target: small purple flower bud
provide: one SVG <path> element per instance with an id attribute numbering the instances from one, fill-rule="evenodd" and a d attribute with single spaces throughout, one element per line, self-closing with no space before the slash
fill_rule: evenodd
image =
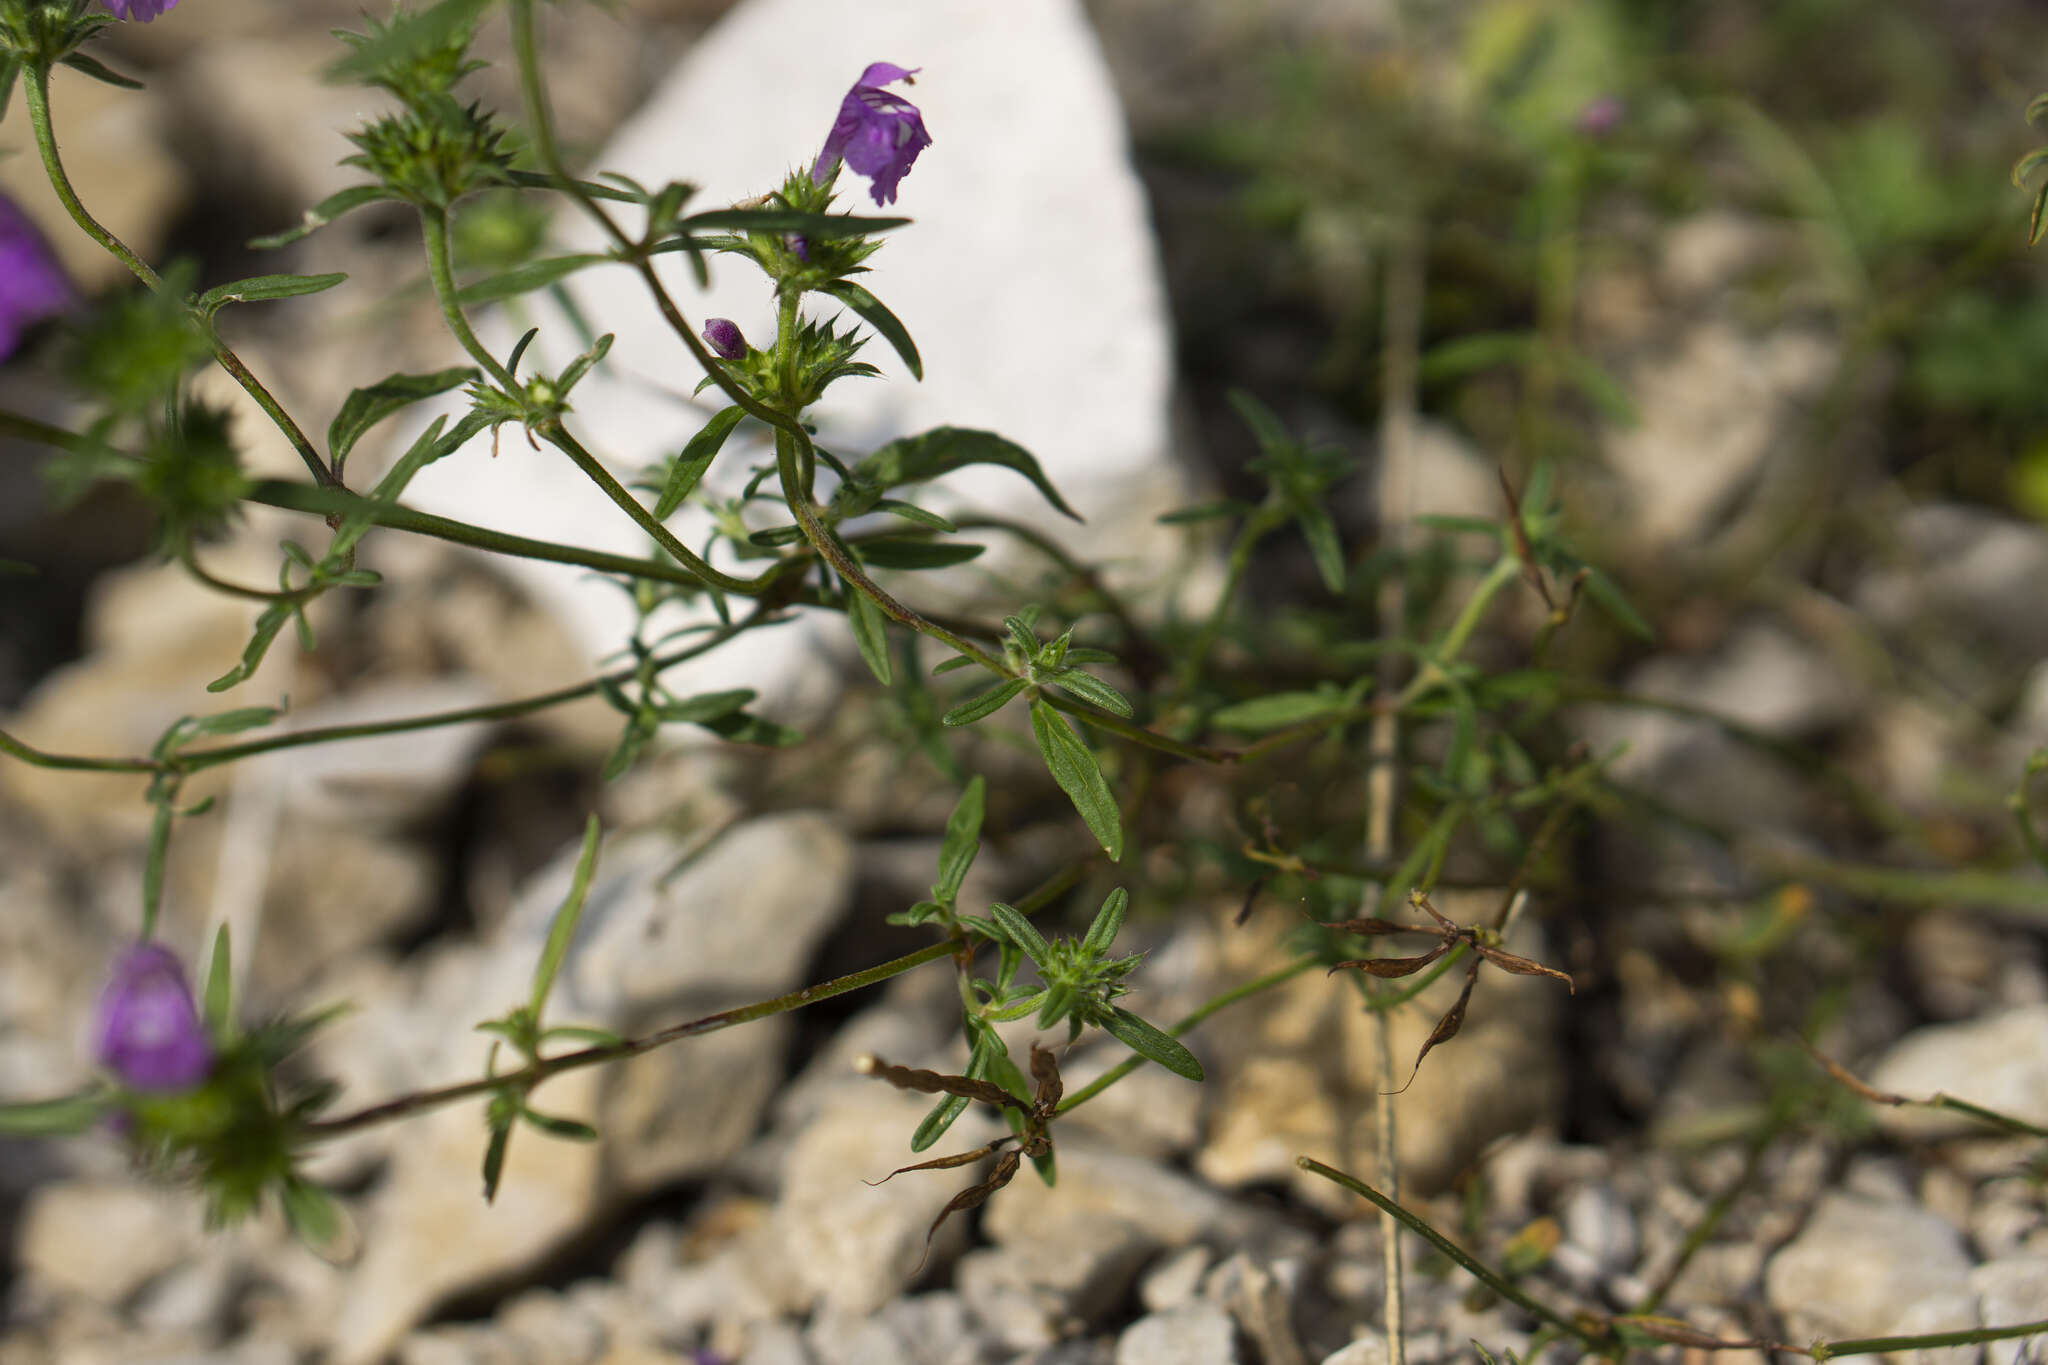
<path id="1" fill-rule="evenodd" d="M 28 216 L 10 199 L 0 193 L 0 360 L 12 353 L 22 334 L 31 324 L 62 311 L 72 300 L 72 289 L 55 256 Z"/>
<path id="2" fill-rule="evenodd" d="M 801 261 L 809 263 L 810 257 L 806 238 L 800 234 L 793 233 L 784 235 L 783 242 L 784 246 Z"/>
<path id="3" fill-rule="evenodd" d="M 744 337 L 735 323 L 728 319 L 715 317 L 707 319 L 702 330 L 702 337 L 713 352 L 727 361 L 738 361 L 744 357 L 748 348 Z"/>
<path id="4" fill-rule="evenodd" d="M 206 1078 L 213 1061 L 212 1045 L 201 1023 L 180 962 L 170 951 L 156 943 L 139 943 L 124 950 L 115 961 L 98 1003 L 94 1048 L 97 1061 L 134 1089 L 172 1092 L 190 1089 Z"/>
<path id="5" fill-rule="evenodd" d="M 120 19 L 148 23 L 176 5 L 177 0 L 105 0 L 108 9 Z"/>
<path id="6" fill-rule="evenodd" d="M 921 150 L 932 143 L 917 107 L 882 88 L 897 81 L 909 82 L 918 69 L 904 69 L 884 61 L 869 65 L 842 101 L 842 106 L 810 175 L 814 183 L 823 183 L 839 160 L 857 173 L 871 179 L 871 193 L 877 206 L 895 202 L 898 182 L 907 174 Z"/>
<path id="7" fill-rule="evenodd" d="M 1574 129 L 1581 135 L 1593 137 L 1604 136 L 1618 126 L 1626 112 L 1626 105 L 1619 97 L 1610 94 L 1598 96 L 1587 102 L 1579 111 L 1574 121 Z"/>

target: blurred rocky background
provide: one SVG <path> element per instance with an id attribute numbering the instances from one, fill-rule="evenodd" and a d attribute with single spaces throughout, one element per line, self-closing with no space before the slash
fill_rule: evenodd
<path id="1" fill-rule="evenodd" d="M 1493 981 L 1400 1103 L 1400 1154 L 1417 1206 L 1544 1294 L 1619 1312 L 1646 1302 L 1706 1333 L 1801 1340 L 2012 1322 L 2048 1312 L 2042 1144 L 1870 1107 L 1826 1081 L 1788 1038 L 1792 1026 L 1885 1090 L 1952 1093 L 2048 1124 L 2048 883 L 2017 854 L 2007 796 L 2048 732 L 2048 251 L 2030 253 L 2009 166 L 2031 143 L 2019 112 L 2048 79 L 2048 16 L 2022 0 L 1597 4 L 1536 0 L 1095 0 L 1031 20 L 1089 25 L 1115 81 L 1167 288 L 1158 316 L 1076 318 L 1075 330 L 1171 327 L 1175 389 L 1155 428 L 1191 488 L 1243 492 L 1252 443 L 1223 396 L 1234 385 L 1373 468 L 1389 226 L 1421 231 L 1427 286 L 1412 512 L 1497 517 L 1497 475 L 1549 459 L 1575 532 L 1655 627 L 1654 643 L 1591 627 L 1561 641 L 1566 667 L 1612 684 L 1561 718 L 1641 799 L 1562 849 L 1521 945 L 1573 971 L 1578 993 Z M 1303 1152 L 1367 1173 L 1376 1082 L 1371 1021 L 1307 977 L 1190 1036 L 1211 1075 L 1199 1089 L 1147 1068 L 1062 1123 L 1058 1186 L 1021 1178 L 918 1255 L 950 1180 L 864 1185 L 899 1164 L 922 1107 L 855 1074 L 855 1056 L 954 1067 L 950 980 L 916 976 L 550 1086 L 544 1099 L 603 1128 L 601 1146 L 516 1140 L 496 1204 L 477 1197 L 483 1127 L 473 1106 L 349 1138 L 317 1167 L 350 1209 L 355 1243 L 322 1260 L 269 1222 L 210 1235 L 195 1200 L 142 1182 L 111 1139 L 0 1144 L 0 1365 L 147 1361 L 765 1365 L 1379 1361 L 1379 1225 L 1291 1165 Z M 921 896 L 953 790 L 891 742 L 892 703 L 850 662 L 791 752 L 665 751 L 610 788 L 595 777 L 617 718 L 595 702 L 500 725 L 319 750 L 205 775 L 186 794 L 223 803 L 178 827 L 164 936 L 188 956 L 229 922 L 251 1010 L 350 1000 L 308 1059 L 358 1102 L 474 1073 L 474 1023 L 519 996 L 591 808 L 610 830 L 590 921 L 561 987 L 579 1021 L 636 1030 L 798 987 L 920 945 L 881 918 Z M 326 0 L 185 0 L 160 22 L 114 28 L 103 53 L 146 91 L 60 80 L 54 100 L 82 196 L 147 257 L 194 259 L 206 284 L 275 269 L 349 271 L 345 290 L 228 315 L 231 339 L 298 412 L 325 414 L 357 383 L 448 362 L 403 215 L 358 213 L 275 259 L 242 245 L 348 182 L 342 136 L 375 99 L 317 79 L 359 7 Z M 10 734 L 64 753 L 139 753 L 239 655 L 253 613 L 148 557 L 147 519 L 118 489 L 52 508 L 33 449 L 0 451 L 0 554 L 39 573 L 0 577 L 0 707 Z M 280 649 L 243 693 L 313 726 L 525 696 L 587 676 L 578 629 L 485 559 L 385 535 L 373 543 L 385 587 L 321 604 L 317 652 Z M 59 1094 L 87 1074 L 82 1025 L 112 946 L 132 933 L 148 813 L 134 780 L 0 765 L 0 1096 Z M 546 11 L 557 111 L 569 147 L 594 155 L 725 13 L 720 0 L 629 0 Z M 1282 960 L 1282 907 L 1234 925 L 1244 886 L 1157 868 L 1126 933 L 1151 952 L 1140 1009 L 1163 1020 Z M 1410 1361 L 1525 1349 L 1532 1325 L 1438 1258 L 1410 1253 Z M 1071 811 L 1022 780 L 999 804 L 969 898 L 1016 897 L 1054 868 Z M 120 273 L 57 220 L 16 103 L 0 135 L 0 185 L 45 221 L 84 291 L 117 288 Z M 0 406 L 61 420 L 60 348 L 49 338 L 0 368 Z M 478 206 L 466 259 L 483 262 L 546 229 L 515 202 Z M 291 522 L 255 514 L 210 563 L 260 582 Z M 1261 557 L 1251 590 L 1278 604 L 1315 580 L 1291 543 Z M 1334 508 L 1348 544 L 1370 545 L 1380 516 L 1356 478 Z M 1947 1362 L 2040 1360 L 2040 1340 L 1950 1352 Z M 247 422 L 251 468 L 289 475 L 291 454 Z M 1070 1088 L 1116 1059 L 1091 1043 L 1066 1058 Z M 1460 921 L 1500 899 L 1483 884 L 1444 895 Z M 1436 1015 L 1402 1016 L 1395 1048 L 1411 1055 Z M 516 109 L 509 71 L 493 68 L 477 93 Z"/>

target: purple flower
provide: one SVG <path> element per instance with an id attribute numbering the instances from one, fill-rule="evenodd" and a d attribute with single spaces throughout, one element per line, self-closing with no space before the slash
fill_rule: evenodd
<path id="1" fill-rule="evenodd" d="M 178 1091 L 192 1088 L 205 1079 L 213 1060 L 212 1047 L 200 1020 L 179 959 L 161 945 L 144 942 L 125 949 L 115 961 L 98 1004 L 95 1035 L 95 1059 L 137 1090 Z"/>
<path id="2" fill-rule="evenodd" d="M 916 71 L 880 61 L 868 66 L 843 100 L 839 114 L 810 175 L 819 184 L 829 176 L 835 163 L 841 160 L 855 172 L 872 180 L 871 192 L 877 205 L 895 202 L 898 182 L 908 173 L 920 151 L 932 143 L 917 107 L 881 88 L 897 81 L 910 82 Z"/>
<path id="3" fill-rule="evenodd" d="M 148 23 L 174 6 L 178 0 L 105 0 L 108 9 L 120 19 Z"/>
<path id="4" fill-rule="evenodd" d="M 23 331 L 36 322 L 61 311 L 71 302 L 72 290 L 52 251 L 28 217 L 12 200 L 0 193 L 0 360 L 13 352 Z"/>
<path id="5" fill-rule="evenodd" d="M 746 341 L 736 324 L 727 318 L 707 318 L 702 331 L 703 338 L 712 351 L 727 361 L 737 361 L 744 357 L 748 349 Z"/>
<path id="6" fill-rule="evenodd" d="M 1574 129 L 1581 135 L 1594 137 L 1603 136 L 1618 126 L 1626 112 L 1626 106 L 1619 97 L 1609 94 L 1592 98 L 1580 109 L 1574 120 Z"/>

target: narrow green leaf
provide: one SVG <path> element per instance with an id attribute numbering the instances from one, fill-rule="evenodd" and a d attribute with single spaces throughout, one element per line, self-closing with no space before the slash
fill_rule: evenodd
<path id="1" fill-rule="evenodd" d="M 276 636 L 293 617 L 293 608 L 287 603 L 272 603 L 258 616 L 249 641 L 238 664 L 220 677 L 207 684 L 208 692 L 221 692 L 229 689 L 248 679 L 261 664 Z"/>
<path id="2" fill-rule="evenodd" d="M 1101 1023 L 1104 1029 L 1137 1054 L 1184 1078 L 1198 1082 L 1204 1080 L 1204 1070 L 1192 1053 L 1176 1039 L 1126 1009 L 1113 1006 L 1112 1013 Z"/>
<path id="3" fill-rule="evenodd" d="M 2048 146 L 2042 146 L 2032 150 L 2017 160 L 2011 170 L 2011 182 L 2015 188 L 2024 188 L 2024 182 L 2037 169 L 2048 164 Z"/>
<path id="4" fill-rule="evenodd" d="M 1271 409 L 1249 392 L 1238 388 L 1232 388 L 1226 393 L 1227 400 L 1254 435 L 1264 452 L 1269 454 L 1293 449 L 1295 443 Z"/>
<path id="5" fill-rule="evenodd" d="M 705 425 L 686 445 L 676 460 L 654 508 L 655 518 L 666 521 L 694 489 L 731 433 L 747 414 L 737 406 L 731 406 L 712 416 Z"/>
<path id="6" fill-rule="evenodd" d="M 975 665 L 977 661 L 966 655 L 957 655 L 939 663 L 932 668 L 932 674 L 936 675 Z"/>
<path id="7" fill-rule="evenodd" d="M 1220 709 L 1210 717 L 1211 723 L 1219 728 L 1249 733 L 1258 733 L 1321 718 L 1343 710 L 1346 702 L 1339 692 L 1283 692 L 1250 699 Z"/>
<path id="8" fill-rule="evenodd" d="M 1013 943 L 1042 971 L 1048 967 L 1051 957 L 1051 948 L 1027 917 L 1015 908 L 1005 903 L 997 902 L 989 907 L 990 917 Z"/>
<path id="9" fill-rule="evenodd" d="M 622 1036 L 614 1031 L 595 1027 L 574 1025 L 557 1025 L 546 1028 L 537 1036 L 540 1042 L 564 1040 L 600 1047 L 617 1045 L 623 1041 Z"/>
<path id="10" fill-rule="evenodd" d="M 752 690 L 742 688 L 699 694 L 675 701 L 664 703 L 655 708 L 655 713 L 664 723 L 684 723 L 701 724 L 737 713 L 758 695 Z"/>
<path id="11" fill-rule="evenodd" d="M 1342 594 L 1345 583 L 1345 562 L 1333 520 L 1327 508 L 1321 501 L 1304 499 L 1294 509 L 1296 518 L 1325 587 L 1333 594 Z"/>
<path id="12" fill-rule="evenodd" d="M 849 280 L 841 280 L 827 286 L 826 292 L 844 302 L 892 346 L 915 379 L 922 380 L 923 374 L 921 359 L 913 340 L 900 320 L 870 292 L 860 285 Z"/>
<path id="13" fill-rule="evenodd" d="M 958 527 L 945 517 L 910 503 L 895 499 L 885 498 L 874 503 L 873 511 L 888 513 L 947 534 L 955 533 Z"/>
<path id="14" fill-rule="evenodd" d="M 1597 568 L 1588 567 L 1585 572 L 1584 588 L 1588 595 L 1628 632 L 1647 642 L 1655 640 L 1655 632 L 1647 620 L 1643 618 L 1609 576 Z"/>
<path id="15" fill-rule="evenodd" d="M 561 180 L 546 174 L 533 171 L 513 170 L 506 174 L 512 186 L 527 189 L 553 190 L 569 185 L 591 197 L 619 203 L 646 204 L 649 198 L 644 192 L 637 194 L 621 190 L 611 185 L 572 178 Z M 607 178 L 626 181 L 626 177 L 603 173 Z"/>
<path id="16" fill-rule="evenodd" d="M 892 675 L 886 633 L 887 619 L 879 607 L 863 591 L 848 587 L 846 613 L 859 651 L 876 679 L 885 687 L 892 683 Z"/>
<path id="17" fill-rule="evenodd" d="M 72 1135 L 89 1131 L 109 1109 L 105 1090 L 93 1089 L 69 1096 L 49 1100 L 0 1104 L 0 1137 L 50 1137 Z"/>
<path id="18" fill-rule="evenodd" d="M 490 1139 L 483 1159 L 482 1170 L 485 1198 L 487 1203 L 493 1202 L 501 1178 L 511 1127 L 509 1120 L 502 1123 L 493 1123 L 490 1132 Z"/>
<path id="19" fill-rule="evenodd" d="M 552 919 L 545 945 L 534 974 L 530 999 L 531 1015 L 536 1022 L 541 1018 L 544 1006 L 562 962 L 573 942 L 596 866 L 602 826 L 597 815 L 593 814 L 587 820 L 581 847 L 568 892 Z"/>
<path id="20" fill-rule="evenodd" d="M 353 390 L 343 401 L 328 430 L 329 457 L 339 471 L 353 448 L 367 432 L 388 417 L 417 402 L 447 391 L 478 376 L 474 366 L 461 366 L 425 374 L 394 373 L 371 385 Z"/>
<path id="21" fill-rule="evenodd" d="M 972 724 L 996 712 L 1026 689 L 1027 683 L 1019 679 L 1010 679 L 952 708 L 941 717 L 942 726 L 956 727 Z"/>
<path id="22" fill-rule="evenodd" d="M 1640 415 L 1631 393 L 1622 382 L 1590 358 L 1575 349 L 1563 348 L 1558 353 L 1562 372 L 1589 402 L 1608 420 L 1623 428 L 1639 425 Z"/>
<path id="23" fill-rule="evenodd" d="M 842 516 L 855 516 L 870 510 L 889 489 L 928 482 L 961 468 L 977 464 L 991 464 L 1009 468 L 1025 476 L 1056 509 L 1079 522 L 1080 518 L 1059 495 L 1034 457 L 1021 446 L 986 431 L 941 426 L 930 431 L 888 443 L 857 463 L 851 477 L 833 497 L 834 509 Z"/>
<path id="24" fill-rule="evenodd" d="M 348 278 L 344 272 L 316 275 L 275 274 L 253 277 L 207 290 L 196 299 L 196 306 L 210 318 L 227 303 L 275 300 L 320 292 L 338 285 Z"/>
<path id="25" fill-rule="evenodd" d="M 505 369 L 516 377 L 523 356 L 532 343 L 537 338 L 540 328 L 532 327 L 522 334 L 505 361 Z"/>
<path id="26" fill-rule="evenodd" d="M 1242 515 L 1252 510 L 1250 505 L 1237 500 L 1226 499 L 1192 506 L 1161 515 L 1157 519 L 1157 523 L 1165 525 L 1188 525 Z"/>
<path id="27" fill-rule="evenodd" d="M 2030 217 L 2028 242 L 2030 246 L 2037 245 L 2048 232 L 2048 181 L 2044 181 L 2040 190 L 2036 195 Z"/>
<path id="28" fill-rule="evenodd" d="M 2025 109 L 2024 115 L 2025 120 L 2030 126 L 2048 117 L 2048 91 L 2034 97 Z"/>
<path id="29" fill-rule="evenodd" d="M 220 925 L 214 939 L 207 974 L 202 988 L 203 1016 L 209 1032 L 217 1039 L 227 1037 L 232 1021 L 230 929 L 225 922 Z"/>
<path id="30" fill-rule="evenodd" d="M 985 813 L 986 781 L 981 775 L 975 775 L 967 785 L 948 818 L 938 859 L 938 881 L 933 890 L 938 900 L 950 904 L 955 899 L 979 850 L 979 836 Z"/>
<path id="31" fill-rule="evenodd" d="M 1092 752 L 1070 724 L 1041 697 L 1031 703 L 1031 721 L 1038 747 L 1052 777 L 1068 796 L 1112 862 L 1121 860 L 1123 838 L 1117 806 Z"/>
<path id="32" fill-rule="evenodd" d="M 1422 381 L 1432 383 L 1462 378 L 1509 364 L 1522 364 L 1537 346 L 1537 339 L 1532 333 L 1495 331 L 1469 334 L 1432 348 L 1423 355 L 1417 372 Z"/>
<path id="33" fill-rule="evenodd" d="M 1129 897 L 1125 888 L 1116 887 L 1109 893 L 1082 940 L 1083 951 L 1099 959 L 1105 954 L 1119 933 L 1128 907 Z"/>
<path id="34" fill-rule="evenodd" d="M 285 1179 L 280 1186 L 280 1201 L 292 1234 L 308 1248 L 318 1252 L 334 1246 L 342 1234 L 343 1216 L 334 1201 L 324 1190 L 294 1175 Z"/>
<path id="35" fill-rule="evenodd" d="M 546 1114 L 529 1108 L 521 1110 L 521 1117 L 529 1123 L 556 1138 L 583 1143 L 597 1142 L 599 1135 L 596 1129 L 585 1123 L 559 1116 Z"/>
<path id="36" fill-rule="evenodd" d="M 168 841 L 173 813 L 170 796 L 156 802 L 146 848 L 142 890 L 142 921 L 140 939 L 147 940 L 152 938 L 161 903 Z"/>
<path id="37" fill-rule="evenodd" d="M 802 743 L 804 738 L 800 731 L 763 718 L 736 712 L 710 720 L 697 722 L 701 727 L 731 742 L 770 747 L 789 747 Z"/>
<path id="38" fill-rule="evenodd" d="M 858 545 L 860 559 L 874 568 L 902 570 L 924 570 L 949 567 L 972 560 L 984 552 L 985 547 L 979 544 L 942 541 L 919 537 L 899 537 L 891 536 L 865 540 Z"/>
<path id="39" fill-rule="evenodd" d="M 783 209 L 721 209 L 695 214 L 683 219 L 679 225 L 686 233 L 701 230 L 725 230 L 744 233 L 796 233 L 810 238 L 821 239 L 867 235 L 907 225 L 912 220 L 901 217 L 866 217 L 838 214 L 816 214 Z"/>
<path id="40" fill-rule="evenodd" d="M 613 258 L 606 253 L 572 253 L 533 261 L 461 287 L 456 294 L 456 303 L 463 305 L 476 305 L 523 294 L 544 288 L 590 266 L 612 262 Z"/>
<path id="41" fill-rule="evenodd" d="M 73 51 L 60 59 L 60 64 L 79 71 L 93 79 L 118 88 L 137 90 L 144 89 L 143 83 L 115 72 L 94 58 L 80 51 Z"/>
<path id="42" fill-rule="evenodd" d="M 275 721 L 282 712 L 278 707 L 260 705 L 239 708 L 209 716 L 196 718 L 191 727 L 192 735 L 228 736 L 269 725 Z"/>
<path id="43" fill-rule="evenodd" d="M 359 185 L 337 192 L 315 206 L 304 211 L 299 226 L 278 233 L 251 239 L 247 245 L 253 249 L 275 249 L 299 240 L 352 210 L 376 202 L 394 199 L 394 195 L 382 185 Z"/>
<path id="44" fill-rule="evenodd" d="M 1063 671 L 1051 679 L 1052 684 L 1093 705 L 1127 719 L 1135 714 L 1131 703 L 1112 686 L 1076 668 Z"/>

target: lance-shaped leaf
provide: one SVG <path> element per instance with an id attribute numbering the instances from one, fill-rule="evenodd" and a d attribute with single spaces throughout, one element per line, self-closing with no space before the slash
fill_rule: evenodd
<path id="1" fill-rule="evenodd" d="M 826 292 L 844 302 L 892 346 L 913 376 L 920 381 L 923 377 L 921 358 L 909 333 L 899 319 L 868 290 L 849 280 L 842 280 L 827 286 Z"/>
<path id="2" fill-rule="evenodd" d="M 1098 959 L 1105 954 L 1119 932 L 1125 916 L 1129 900 L 1128 892 L 1119 885 L 1109 893 L 1089 927 L 1082 941 L 1083 952 Z"/>
<path id="3" fill-rule="evenodd" d="M 979 850 L 979 835 L 985 812 L 986 782 L 982 775 L 975 775 L 962 793 L 947 821 L 938 860 L 938 880 L 932 892 L 941 901 L 949 903 L 956 897 Z"/>
<path id="4" fill-rule="evenodd" d="M 329 456 L 338 472 L 356 443 L 381 421 L 412 404 L 447 391 L 476 377 L 477 369 L 464 365 L 426 374 L 395 373 L 374 384 L 353 390 L 344 400 L 328 430 Z"/>
<path id="5" fill-rule="evenodd" d="M 867 235 L 907 225 L 912 220 L 902 217 L 868 217 L 838 214 L 822 214 L 783 209 L 728 209 L 704 211 L 684 218 L 679 225 L 685 232 L 722 229 L 736 232 L 793 233 L 817 239 Z M 664 243 L 660 249 L 683 249 L 684 243 Z"/>
<path id="6" fill-rule="evenodd" d="M 1135 1014 L 1120 1007 L 1113 1007 L 1111 1013 L 1102 1020 L 1101 1026 L 1135 1053 L 1186 1079 L 1200 1082 L 1205 1074 L 1201 1064 L 1183 1044 Z"/>
<path id="7" fill-rule="evenodd" d="M 1046 941 L 1026 916 L 1008 904 L 997 902 L 990 906 L 990 915 L 1006 936 L 1021 949 L 1042 972 L 1048 967 L 1052 958 L 1052 952 Z"/>
<path id="8" fill-rule="evenodd" d="M 716 413 L 685 446 L 670 471 L 655 505 L 654 514 L 658 520 L 667 520 L 695 488 L 731 433 L 746 415 L 743 409 L 735 405 Z"/>
<path id="9" fill-rule="evenodd" d="M 227 1036 L 232 1023 L 230 928 L 224 921 L 216 932 L 210 957 L 208 971 L 201 991 L 202 1015 L 209 1032 L 217 1039 Z"/>
<path id="10" fill-rule="evenodd" d="M 1078 521 L 1080 517 L 1066 504 L 1046 476 L 1036 459 L 1026 449 L 992 433 L 964 428 L 944 427 L 890 442 L 854 465 L 851 477 L 833 497 L 833 509 L 842 517 L 856 516 L 873 509 L 877 501 L 890 490 L 904 485 L 928 482 L 960 468 L 978 464 L 994 464 L 1012 469 L 1028 478 L 1056 509 Z"/>
<path id="11" fill-rule="evenodd" d="M 254 277 L 214 287 L 201 294 L 194 303 L 208 319 L 227 303 L 275 300 L 320 292 L 338 285 L 347 279 L 345 272 L 314 275 L 276 274 Z"/>
<path id="12" fill-rule="evenodd" d="M 0 1137 L 49 1137 L 73 1135 L 85 1132 L 101 1121 L 109 1109 L 107 1092 L 98 1088 L 77 1094 L 49 1100 L 0 1104 Z"/>
<path id="13" fill-rule="evenodd" d="M 372 203 L 397 198 L 382 185 L 358 185 L 339 191 L 303 212 L 299 225 L 279 233 L 252 239 L 248 244 L 253 249 L 275 249 L 299 240 L 352 210 Z"/>
<path id="14" fill-rule="evenodd" d="M 1112 686 L 1077 668 L 1066 668 L 1050 679 L 1053 685 L 1087 702 L 1126 719 L 1132 718 L 1135 714 L 1131 703 Z"/>
<path id="15" fill-rule="evenodd" d="M 846 612 L 859 652 L 875 677 L 884 687 L 892 683 L 891 662 L 889 658 L 886 632 L 887 618 L 876 603 L 859 589 L 848 587 Z"/>
<path id="16" fill-rule="evenodd" d="M 1020 679 L 1010 679 L 952 708 L 941 717 L 941 723 L 949 728 L 972 724 L 994 713 L 1025 690 L 1028 684 Z"/>
<path id="17" fill-rule="evenodd" d="M 560 967 L 574 939 L 596 866 L 601 828 L 599 817 L 594 814 L 588 818 L 569 890 L 552 919 L 542 954 L 536 966 L 531 988 L 529 1007 L 533 1021 L 537 1024 Z"/>
<path id="18" fill-rule="evenodd" d="M 947 541 L 915 536 L 885 536 L 862 541 L 859 546 L 860 558 L 874 568 L 901 570 L 925 570 L 949 567 L 972 560 L 985 552 L 985 545 Z"/>
<path id="19" fill-rule="evenodd" d="M 611 262 L 614 258 L 604 253 L 573 253 L 529 262 L 470 284 L 456 291 L 456 302 L 463 305 L 480 304 L 539 290 L 589 266 Z"/>
<path id="20" fill-rule="evenodd" d="M 1119 862 L 1123 848 L 1123 836 L 1118 808 L 1093 754 L 1071 725 L 1042 698 L 1033 700 L 1030 709 L 1031 723 L 1040 753 L 1056 783 L 1061 787 L 1111 860 Z"/>

